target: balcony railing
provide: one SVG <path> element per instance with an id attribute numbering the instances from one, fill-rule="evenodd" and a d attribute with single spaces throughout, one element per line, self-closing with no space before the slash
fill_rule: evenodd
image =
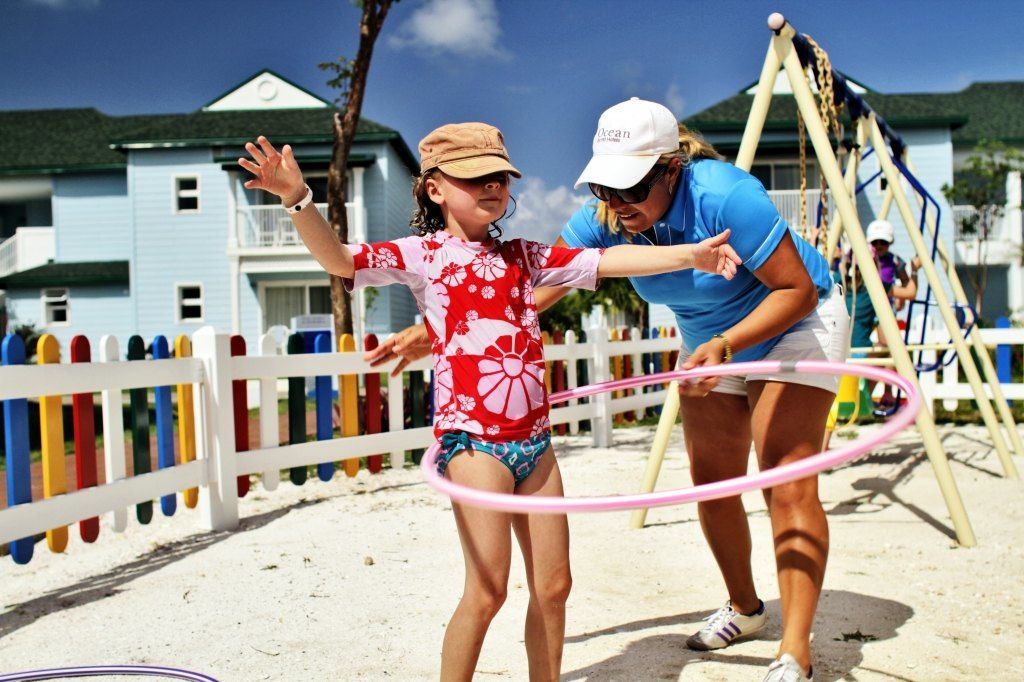
<path id="1" fill-rule="evenodd" d="M 953 205 L 954 234 L 956 241 L 972 241 L 976 239 L 975 230 L 965 231 L 964 224 L 969 220 L 975 219 L 978 214 L 977 209 L 971 205 Z M 1009 240 L 1013 236 L 1009 234 L 1009 226 L 1006 213 L 995 219 L 989 230 L 988 239 L 992 241 Z"/>
<path id="2" fill-rule="evenodd" d="M 975 266 L 984 263 L 990 265 L 1014 265 L 1020 263 L 1022 256 L 1021 248 L 1022 236 L 1013 234 L 1014 222 L 1011 218 L 1012 207 L 1008 207 L 1002 216 L 996 219 L 990 228 L 982 250 L 975 230 L 968 231 L 964 230 L 964 222 L 978 215 L 977 209 L 970 205 L 954 205 L 952 210 L 954 226 L 954 236 L 957 263 Z M 1019 217 L 1016 230 L 1019 229 Z"/>
<path id="3" fill-rule="evenodd" d="M 769 198 L 773 201 L 781 217 L 791 226 L 800 231 L 800 190 L 774 190 L 768 191 Z M 807 203 L 807 221 L 812 225 L 817 224 L 817 211 L 821 193 L 820 189 L 807 189 L 806 193 Z M 830 199 L 828 213 L 829 217 L 835 215 L 835 210 Z"/>
<path id="4" fill-rule="evenodd" d="M 281 206 L 269 205 L 267 206 L 252 206 L 238 210 L 238 244 L 240 248 L 274 248 L 294 246 L 301 246 L 302 242 L 287 212 Z M 346 204 L 351 240 L 365 239 L 366 214 L 365 210 L 352 203 Z M 327 203 L 319 203 L 314 205 L 326 220 L 328 213 Z"/>
<path id="5" fill-rule="evenodd" d="M 26 270 L 45 264 L 55 258 L 55 235 L 53 227 L 21 227 L 16 229 L 14 236 L 0 243 L 0 277 Z"/>

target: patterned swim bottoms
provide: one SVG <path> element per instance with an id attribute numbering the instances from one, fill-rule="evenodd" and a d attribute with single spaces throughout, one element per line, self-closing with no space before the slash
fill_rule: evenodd
<path id="1" fill-rule="evenodd" d="M 436 463 L 438 473 L 443 476 L 450 461 L 459 452 L 470 449 L 490 455 L 505 465 L 511 471 L 517 486 L 532 473 L 544 452 L 548 449 L 551 439 L 550 431 L 528 439 L 522 440 L 492 442 L 477 440 L 465 432 L 446 432 L 442 436 Z"/>

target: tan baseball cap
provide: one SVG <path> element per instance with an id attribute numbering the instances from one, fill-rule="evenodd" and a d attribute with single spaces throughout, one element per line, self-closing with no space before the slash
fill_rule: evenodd
<path id="1" fill-rule="evenodd" d="M 456 178 L 467 179 L 479 177 L 501 171 L 505 171 L 518 178 L 522 175 L 511 163 L 499 129 L 485 123 L 469 122 L 444 125 L 434 130 L 419 142 L 419 151 L 421 162 L 421 173 L 436 167 L 446 174 Z"/>

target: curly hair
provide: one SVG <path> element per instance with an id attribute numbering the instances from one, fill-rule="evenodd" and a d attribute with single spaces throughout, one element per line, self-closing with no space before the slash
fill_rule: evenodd
<path id="1" fill-rule="evenodd" d="M 413 232 L 422 237 L 443 230 L 445 226 L 443 214 L 439 205 L 430 199 L 427 193 L 427 180 L 432 178 L 436 179 L 442 172 L 436 167 L 424 171 L 414 179 L 412 190 L 413 196 L 416 206 L 409 226 Z M 509 197 L 513 205 L 512 211 L 490 224 L 489 233 L 492 238 L 497 239 L 503 235 L 503 226 L 497 221 L 512 217 L 515 212 L 517 204 L 511 193 Z"/>

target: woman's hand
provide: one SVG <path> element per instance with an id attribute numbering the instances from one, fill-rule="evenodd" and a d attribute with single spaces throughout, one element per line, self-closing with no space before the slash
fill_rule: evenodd
<path id="1" fill-rule="evenodd" d="M 720 275 L 730 280 L 734 277 L 737 271 L 737 266 L 743 262 L 727 242 L 732 230 L 728 228 L 719 234 L 695 244 L 693 250 L 694 268 L 702 271 Z"/>
<path id="2" fill-rule="evenodd" d="M 303 177 L 294 156 L 290 145 L 285 145 L 280 152 L 263 136 L 258 136 L 259 147 L 249 141 L 244 147 L 254 161 L 239 157 L 238 164 L 256 176 L 243 184 L 246 189 L 261 189 L 278 196 L 289 206 L 296 204 L 302 199 L 305 192 Z"/>
<path id="3" fill-rule="evenodd" d="M 682 370 L 703 366 L 713 366 L 722 364 L 725 352 L 725 342 L 720 338 L 713 338 L 707 342 L 698 346 L 682 365 Z M 690 382 L 680 382 L 679 387 L 680 397 L 706 397 L 719 382 L 719 377 L 704 377 Z"/>
<path id="4" fill-rule="evenodd" d="M 365 353 L 364 358 L 374 367 L 384 364 L 396 359 L 401 359 L 391 372 L 391 376 L 398 376 L 407 365 L 430 354 L 431 348 L 425 325 L 420 324 L 409 327 L 395 334 L 381 343 L 374 349 Z"/>

